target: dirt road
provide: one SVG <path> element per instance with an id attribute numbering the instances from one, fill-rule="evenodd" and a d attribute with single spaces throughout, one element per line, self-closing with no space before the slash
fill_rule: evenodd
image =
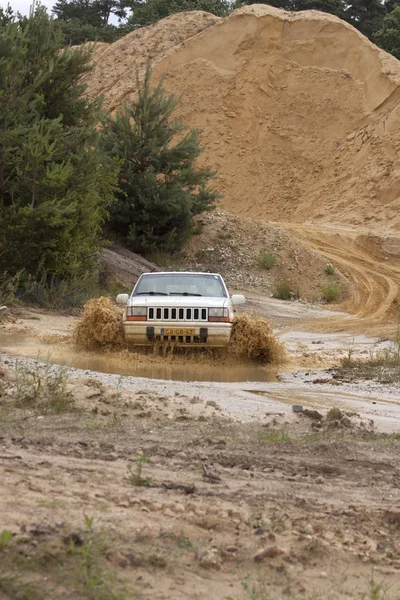
<path id="1" fill-rule="evenodd" d="M 332 226 L 285 224 L 285 228 L 290 234 L 303 243 L 305 247 L 309 247 L 323 255 L 346 275 L 352 287 L 352 294 L 339 308 L 350 313 L 352 318 L 343 320 L 342 317 L 329 319 L 324 324 L 325 331 L 340 331 L 344 329 L 375 335 L 384 335 L 393 332 L 397 323 L 400 277 L 400 263 L 399 258 L 400 238 L 391 232 L 378 236 L 365 229 Z M 312 328 L 321 324 L 316 324 L 306 323 Z"/>
<path id="2" fill-rule="evenodd" d="M 127 600 L 137 599 L 258 600 L 280 599 L 301 600 L 331 600 L 400 599 L 400 558 L 398 437 L 375 434 L 351 413 L 340 416 L 343 426 L 334 418 L 294 415 L 289 423 L 284 414 L 267 415 L 245 424 L 232 419 L 214 402 L 167 389 L 120 390 L 117 385 L 105 386 L 92 377 L 70 383 L 67 409 L 56 414 L 34 397 L 21 397 L 21 391 L 3 370 L 0 409 L 1 472 L 0 501 L 0 599 Z"/>

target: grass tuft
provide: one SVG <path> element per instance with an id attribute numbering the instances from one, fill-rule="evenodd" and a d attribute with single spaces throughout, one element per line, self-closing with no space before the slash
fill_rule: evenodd
<path id="1" fill-rule="evenodd" d="M 292 284 L 286 281 L 280 281 L 275 284 L 275 288 L 273 292 L 273 297 L 278 299 L 285 300 L 290 300 L 299 297 L 299 292 L 293 288 Z"/>
<path id="2" fill-rule="evenodd" d="M 269 252 L 264 251 L 266 250 L 261 249 L 258 255 L 257 260 L 258 265 L 263 269 L 269 270 L 274 266 L 275 266 L 278 260 L 278 256 L 276 254 Z"/>
<path id="3" fill-rule="evenodd" d="M 341 288 L 340 284 L 330 279 L 327 283 L 321 286 L 321 290 L 323 298 L 327 303 L 335 302 L 339 297 L 341 292 Z"/>
<path id="4" fill-rule="evenodd" d="M 42 366 L 37 360 L 31 369 L 23 366 L 17 361 L 15 367 L 15 398 L 18 405 L 25 406 L 33 406 L 38 408 L 44 412 L 59 414 L 71 410 L 73 403 L 73 398 L 71 393 L 67 388 L 69 380 L 67 367 L 63 366 L 53 370 L 48 362 Z"/>
<path id="5" fill-rule="evenodd" d="M 132 485 L 139 487 L 151 487 L 153 483 L 151 478 L 142 476 L 143 465 L 148 462 L 148 457 L 142 453 L 137 457 L 136 467 L 135 471 L 132 470 L 132 466 L 128 465 L 129 476 L 129 480 Z"/>

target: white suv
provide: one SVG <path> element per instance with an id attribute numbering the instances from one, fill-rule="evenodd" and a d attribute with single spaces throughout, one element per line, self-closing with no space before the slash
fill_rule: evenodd
<path id="1" fill-rule="evenodd" d="M 131 294 L 118 294 L 117 303 L 127 306 L 123 316 L 124 333 L 126 341 L 136 345 L 151 345 L 157 341 L 168 342 L 182 346 L 196 346 L 223 347 L 227 345 L 230 339 L 234 312 L 232 306 L 246 303 L 243 295 L 234 295 L 230 297 L 222 277 L 215 273 L 175 272 L 154 272 L 142 274 L 138 280 Z"/>

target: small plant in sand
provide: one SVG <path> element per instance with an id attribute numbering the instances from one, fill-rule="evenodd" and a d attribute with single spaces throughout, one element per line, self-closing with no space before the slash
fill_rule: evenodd
<path id="1" fill-rule="evenodd" d="M 278 256 L 274 253 L 265 251 L 266 250 L 261 249 L 258 255 L 257 260 L 259 266 L 263 269 L 269 270 L 274 266 L 275 266 L 278 260 Z"/>
<path id="2" fill-rule="evenodd" d="M 285 362 L 286 358 L 285 348 L 274 334 L 268 321 L 245 314 L 235 316 L 233 323 L 232 337 L 228 347 L 228 352 L 237 357 L 244 360 L 249 360 L 257 362 L 277 364 Z"/>
<path id="3" fill-rule="evenodd" d="M 104 565 L 104 560 L 109 550 L 104 531 L 95 531 L 94 524 L 94 518 L 84 514 L 85 524 L 85 529 L 77 544 L 74 540 L 70 540 L 69 553 L 73 556 L 74 560 L 76 582 L 82 593 L 82 597 L 89 600 L 121 600 L 127 597 L 125 593 L 120 593 L 119 586 L 117 580 L 112 573 L 108 571 Z"/>
<path id="4" fill-rule="evenodd" d="M 125 344 L 122 321 L 121 309 L 117 308 L 108 298 L 102 297 L 89 300 L 85 305 L 81 319 L 78 322 L 73 333 L 73 339 L 76 346 L 80 348 L 89 350 L 110 347 L 121 347 Z"/>
<path id="5" fill-rule="evenodd" d="M 11 531 L 5 529 L 0 532 L 0 551 L 2 551 L 8 545 L 11 540 L 13 535 Z"/>
<path id="6" fill-rule="evenodd" d="M 321 286 L 321 290 L 324 300 L 328 303 L 336 301 L 340 297 L 341 288 L 340 284 L 336 282 L 329 278 L 329 281 Z"/>
<path id="7" fill-rule="evenodd" d="M 329 276 L 333 276 L 335 273 L 335 269 L 332 264 L 328 263 L 327 263 L 324 269 L 325 274 Z"/>
<path id="8" fill-rule="evenodd" d="M 152 479 L 149 477 L 143 477 L 142 475 L 143 465 L 148 462 L 148 457 L 142 452 L 137 458 L 136 467 L 134 472 L 132 468 L 132 465 L 128 465 L 129 476 L 129 480 L 132 485 L 140 487 L 152 487 Z"/>
<path id="9" fill-rule="evenodd" d="M 72 409 L 73 401 L 72 393 L 68 390 L 68 370 L 65 366 L 53 368 L 48 359 L 45 365 L 40 364 L 37 360 L 31 369 L 21 365 L 17 360 L 15 368 L 15 394 L 17 402 L 21 405 L 30 405 L 36 406 L 45 412 L 49 412 L 58 414 Z"/>
<path id="10" fill-rule="evenodd" d="M 121 389 L 123 377 L 121 376 L 120 376 L 117 383 L 115 396 L 116 404 L 115 402 L 115 407 L 113 413 L 113 424 L 115 425 L 120 423 L 121 422 L 119 410 L 120 409 L 120 405 L 122 394 L 122 389 Z"/>
<path id="11" fill-rule="evenodd" d="M 299 297 L 299 293 L 292 285 L 292 284 L 286 281 L 280 281 L 275 284 L 275 288 L 273 292 L 273 297 L 278 299 L 285 300 L 290 300 Z"/>
<path id="12" fill-rule="evenodd" d="M 287 429 L 284 424 L 281 429 L 272 431 L 268 433 L 261 433 L 256 437 L 261 441 L 272 444 L 279 443 L 286 443 L 290 441 L 289 434 Z"/>

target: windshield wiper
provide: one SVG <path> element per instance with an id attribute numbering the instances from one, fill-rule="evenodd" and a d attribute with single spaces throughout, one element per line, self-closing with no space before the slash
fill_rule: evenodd
<path id="1" fill-rule="evenodd" d="M 174 295 L 191 296 L 202 296 L 202 294 L 195 293 L 183 292 L 170 292 L 169 296 L 170 295 Z"/>
<path id="2" fill-rule="evenodd" d="M 169 294 L 162 292 L 155 292 L 151 291 L 149 292 L 138 292 L 134 295 L 150 295 L 152 296 L 157 295 L 161 295 L 166 296 Z"/>

